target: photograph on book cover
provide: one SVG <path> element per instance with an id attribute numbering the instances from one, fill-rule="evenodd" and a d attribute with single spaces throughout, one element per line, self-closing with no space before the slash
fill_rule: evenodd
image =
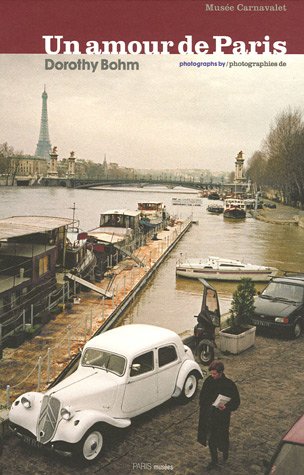
<path id="1" fill-rule="evenodd" d="M 45 2 L 16 0 L 14 9 L 4 0 L 7 13 L 6 37 L 0 33 L 0 382 L 0 474 L 54 473 L 59 475 L 97 472 L 101 474 L 169 473 L 180 474 L 207 473 L 210 451 L 197 443 L 199 389 L 208 372 L 208 362 L 215 358 L 224 361 L 226 374 L 236 382 L 241 396 L 241 406 L 231 418 L 229 460 L 224 464 L 219 459 L 221 474 L 258 474 L 267 469 L 282 435 L 301 414 L 304 316 L 303 238 L 304 228 L 304 119 L 303 98 L 304 66 L 302 36 L 299 29 L 304 10 L 296 0 L 239 2 L 163 1 L 73 2 L 78 15 Z M 236 351 L 225 348 L 219 330 L 228 327 L 232 300 L 242 277 L 254 281 L 255 313 L 250 319 L 239 315 L 242 330 L 257 326 L 250 349 L 244 351 L 245 334 L 241 332 L 241 349 Z M 129 341 L 107 337 L 107 331 L 119 326 L 137 324 Z M 33 18 L 32 32 L 24 23 L 25 12 Z M 208 315 L 208 330 L 200 325 L 204 315 Z M 279 404 L 269 408 L 274 392 Z M 192 349 L 185 352 L 180 339 Z M 169 338 L 162 328 L 174 331 Z M 104 6 L 103 22 L 97 24 Z"/>

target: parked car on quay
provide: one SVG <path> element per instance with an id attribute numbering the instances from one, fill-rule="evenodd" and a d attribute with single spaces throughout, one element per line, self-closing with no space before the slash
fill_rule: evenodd
<path id="1" fill-rule="evenodd" d="M 304 414 L 296 422 L 283 437 L 280 442 L 269 464 L 266 463 L 267 467 L 264 475 L 276 475 L 299 474 L 303 473 L 304 461 Z"/>
<path id="2" fill-rule="evenodd" d="M 277 207 L 275 203 L 271 202 L 265 202 L 264 201 L 263 206 L 270 209 L 275 209 Z"/>
<path id="3" fill-rule="evenodd" d="M 286 337 L 297 338 L 301 336 L 304 328 L 304 274 L 290 274 L 285 276 L 273 278 L 261 294 L 255 297 L 255 310 L 254 317 L 251 322 L 261 329 L 267 329 L 282 333 Z"/>
<path id="4" fill-rule="evenodd" d="M 44 393 L 32 392 L 21 395 L 13 404 L 9 414 L 10 428 L 21 438 L 32 445 L 50 447 L 56 450 L 70 453 L 84 462 L 92 462 L 98 457 L 103 449 L 109 427 L 125 428 L 131 424 L 131 418 L 143 413 L 161 404 L 172 397 L 186 402 L 192 399 L 196 392 L 199 378 L 203 376 L 199 365 L 195 362 L 192 352 L 173 331 L 153 325 L 133 324 L 119 327 L 105 332 L 91 339 L 84 347 L 79 365 L 76 371 L 65 379 Z"/>

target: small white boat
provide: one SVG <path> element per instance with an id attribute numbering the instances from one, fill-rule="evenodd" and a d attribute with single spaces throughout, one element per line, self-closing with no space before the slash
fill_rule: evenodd
<path id="1" fill-rule="evenodd" d="M 238 260 L 225 259 L 217 257 L 209 257 L 206 259 L 195 258 L 191 259 L 179 260 L 176 266 L 176 274 L 183 277 L 192 278 L 200 278 L 214 280 L 238 281 L 245 277 L 250 278 L 255 282 L 261 282 L 270 280 L 279 271 L 276 268 L 244 263 Z"/>

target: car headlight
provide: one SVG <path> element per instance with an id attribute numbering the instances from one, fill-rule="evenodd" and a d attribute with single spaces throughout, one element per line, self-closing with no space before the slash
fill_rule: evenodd
<path id="1" fill-rule="evenodd" d="M 33 401 L 31 397 L 28 395 L 26 396 L 22 396 L 21 398 L 21 402 L 23 406 L 27 409 L 31 408 L 32 406 Z"/>
<path id="2" fill-rule="evenodd" d="M 74 416 L 75 412 L 70 406 L 66 406 L 62 408 L 60 413 L 62 418 L 65 420 L 69 420 Z"/>
<path id="3" fill-rule="evenodd" d="M 289 321 L 288 317 L 276 317 L 275 320 L 275 322 L 279 323 L 283 323 L 288 324 L 289 322 Z"/>

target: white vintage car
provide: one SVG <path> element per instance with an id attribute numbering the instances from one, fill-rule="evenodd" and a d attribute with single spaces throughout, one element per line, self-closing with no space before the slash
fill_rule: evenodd
<path id="1" fill-rule="evenodd" d="M 109 330 L 91 339 L 84 347 L 79 365 L 76 371 L 65 379 L 44 393 L 32 392 L 21 395 L 12 405 L 9 416 L 10 428 L 20 437 L 32 445 L 48 446 L 54 449 L 70 453 L 85 462 L 91 462 L 101 453 L 109 426 L 124 428 L 131 424 L 131 418 L 147 411 L 173 397 L 178 398 L 185 402 L 192 399 L 197 389 L 198 379 L 203 376 L 199 365 L 195 362 L 191 350 L 185 346 L 177 334 L 169 330 L 152 325 L 132 324 Z"/>

